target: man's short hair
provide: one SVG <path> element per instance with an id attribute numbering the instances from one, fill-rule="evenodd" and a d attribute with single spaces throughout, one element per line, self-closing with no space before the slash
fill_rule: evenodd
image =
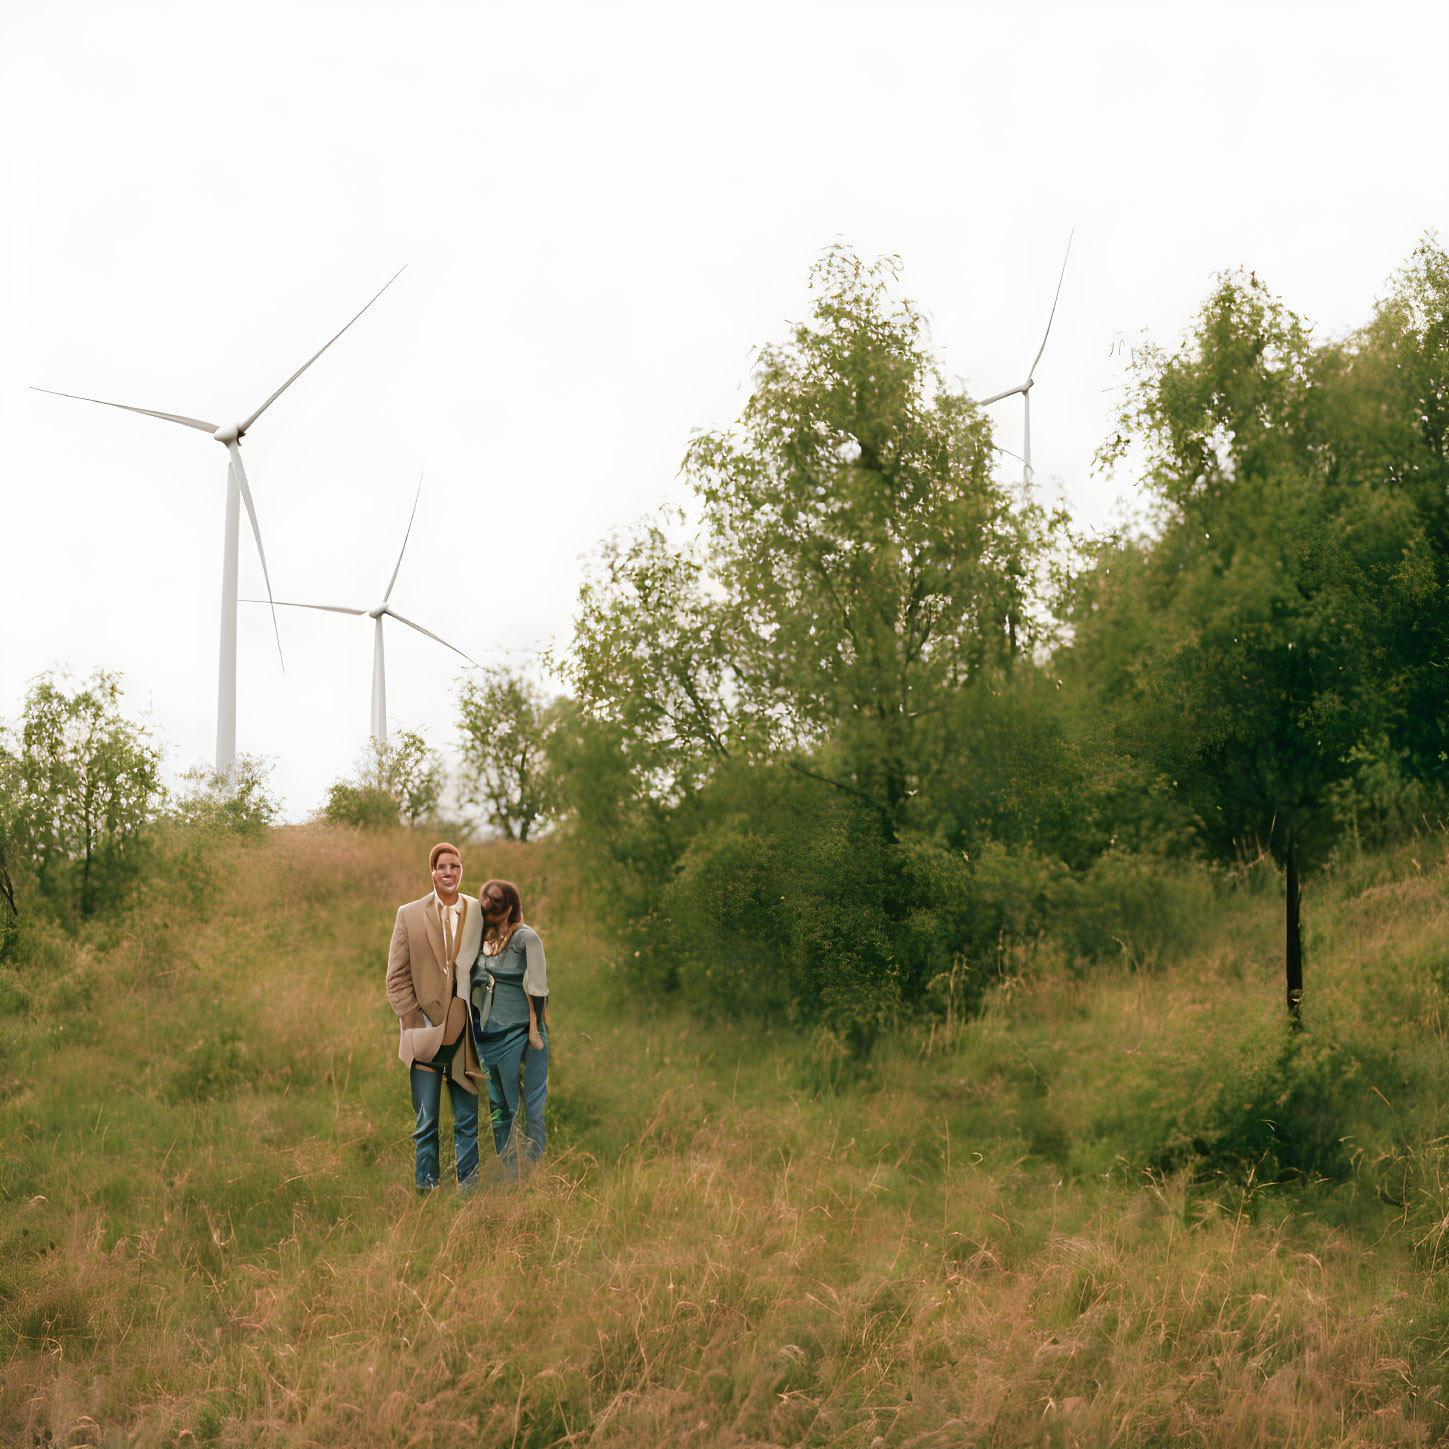
<path id="1" fill-rule="evenodd" d="M 461 854 L 457 847 L 447 842 L 441 842 L 431 847 L 429 867 L 431 871 L 437 868 L 437 861 L 442 853 L 451 853 L 457 856 L 461 866 Z"/>

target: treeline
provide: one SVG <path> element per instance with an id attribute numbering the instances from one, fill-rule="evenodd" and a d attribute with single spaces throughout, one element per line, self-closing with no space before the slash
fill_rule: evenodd
<path id="1" fill-rule="evenodd" d="M 1300 879 L 1342 847 L 1437 822 L 1449 763 L 1449 406 L 1449 258 L 1426 238 L 1358 332 L 1325 341 L 1251 273 L 1222 275 L 1180 345 L 1135 352 L 1125 402 L 1100 464 L 1136 471 L 1148 504 L 1140 530 L 1092 540 L 1001 481 L 988 420 L 940 371 L 920 309 L 896 295 L 894 269 L 835 250 L 815 270 L 811 317 L 758 356 L 752 395 L 737 425 L 693 440 L 683 463 L 693 537 L 650 526 L 608 546 L 582 593 L 572 645 L 554 659 L 579 707 L 558 748 L 574 828 L 624 939 L 624 990 L 687 993 L 705 1006 L 822 1019 L 858 1047 L 891 1019 L 976 993 L 1002 968 L 1008 943 L 1049 932 L 1070 960 L 1157 953 L 1189 938 L 1225 867 L 1273 858 L 1286 875 L 1285 949 L 1289 1011 L 1296 1017 L 1302 990 Z"/>
<path id="2" fill-rule="evenodd" d="M 470 671 L 459 692 L 460 763 L 449 808 L 520 840 L 551 826 L 566 838 L 596 907 L 615 934 L 621 993 L 681 996 L 699 1008 L 818 1022 L 857 1053 L 900 1016 L 969 1008 L 1025 942 L 1047 939 L 1068 963 L 1161 957 L 1186 944 L 1227 881 L 1282 870 L 1287 1006 L 1296 1019 L 1303 986 L 1299 881 L 1349 849 L 1430 827 L 1442 818 L 1449 775 L 1449 406 L 1449 257 L 1426 238 L 1359 331 L 1322 340 L 1253 274 L 1224 274 L 1176 348 L 1141 348 L 1100 466 L 1137 477 L 1146 503 L 1138 528 L 1091 539 L 1003 476 L 989 419 L 941 370 L 921 310 L 899 294 L 894 267 L 835 249 L 814 270 L 810 317 L 758 355 L 751 398 L 737 424 L 692 440 L 682 470 L 692 500 L 674 524 L 649 524 L 604 546 L 581 593 L 572 639 L 545 660 L 572 693 L 557 699 L 514 670 Z M 118 714 L 115 679 L 102 674 L 74 693 L 42 680 L 0 754 L 0 919 L 17 916 L 13 880 L 83 916 L 122 894 L 150 821 L 262 830 L 277 814 L 255 761 L 224 778 L 196 771 L 182 796 L 162 798 L 154 747 Z M 321 806 L 322 819 L 361 826 L 436 820 L 447 791 L 439 755 L 407 732 L 371 749 Z"/>

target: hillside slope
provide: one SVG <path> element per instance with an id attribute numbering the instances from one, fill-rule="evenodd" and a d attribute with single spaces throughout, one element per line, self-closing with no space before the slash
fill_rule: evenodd
<path id="1" fill-rule="evenodd" d="M 1134 960 L 1084 977 L 1058 961 L 1048 941 L 1007 952 L 984 1015 L 905 1030 L 861 1071 L 783 1022 L 705 1025 L 628 994 L 628 961 L 614 961 L 580 912 L 565 861 L 545 845 L 472 847 L 463 888 L 496 874 L 516 880 L 550 954 L 553 1075 L 550 1158 L 521 1188 L 414 1197 L 407 1087 L 381 979 L 395 905 L 425 891 L 427 840 L 290 828 L 250 848 L 219 841 L 174 852 L 126 920 L 73 941 L 54 935 L 22 971 L 0 970 L 0 1443 L 291 1445 L 1253 1445 L 1429 1444 L 1443 1435 L 1448 1098 L 1449 864 L 1442 835 L 1342 868 L 1311 891 L 1307 1031 L 1294 1042 L 1282 1027 L 1276 884 L 1260 867 L 1226 888 L 1193 956 L 1169 969 Z"/>

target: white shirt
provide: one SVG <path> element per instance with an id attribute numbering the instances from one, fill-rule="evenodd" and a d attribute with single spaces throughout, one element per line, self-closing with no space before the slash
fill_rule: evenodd
<path id="1" fill-rule="evenodd" d="M 526 967 L 522 988 L 529 995 L 535 997 L 547 997 L 549 993 L 546 975 L 546 960 L 541 941 L 536 932 L 520 923 L 518 930 L 525 933 L 521 938 L 525 949 Z"/>

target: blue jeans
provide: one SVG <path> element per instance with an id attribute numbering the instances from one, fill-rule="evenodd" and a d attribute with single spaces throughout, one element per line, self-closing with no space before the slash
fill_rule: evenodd
<path id="1" fill-rule="evenodd" d="M 490 1061 L 488 1066 L 491 1119 L 496 1149 L 508 1177 L 516 1175 L 519 1146 L 515 1129 L 522 1124 L 527 1159 L 535 1163 L 543 1157 L 546 1145 L 544 1110 L 546 1102 L 549 1053 L 547 1028 L 540 1025 L 543 1047 L 538 1051 L 528 1046 L 525 1035 L 521 1058 L 521 1073 L 518 1057 L 509 1052 L 500 1053 L 501 1060 Z M 523 1123 L 516 1122 L 521 1106 Z"/>
<path id="2" fill-rule="evenodd" d="M 422 1070 L 416 1065 L 410 1066 L 410 1080 L 415 1126 L 412 1136 L 416 1146 L 416 1186 L 420 1192 L 427 1192 L 439 1184 L 439 1126 L 442 1086 L 451 1059 L 461 1042 L 451 1048 L 443 1047 L 431 1064 L 433 1071 Z M 452 1107 L 454 1149 L 457 1179 L 460 1186 L 471 1186 L 477 1176 L 479 1161 L 477 1136 L 478 1116 L 478 1097 L 457 1084 L 448 1076 L 447 1081 Z"/>

